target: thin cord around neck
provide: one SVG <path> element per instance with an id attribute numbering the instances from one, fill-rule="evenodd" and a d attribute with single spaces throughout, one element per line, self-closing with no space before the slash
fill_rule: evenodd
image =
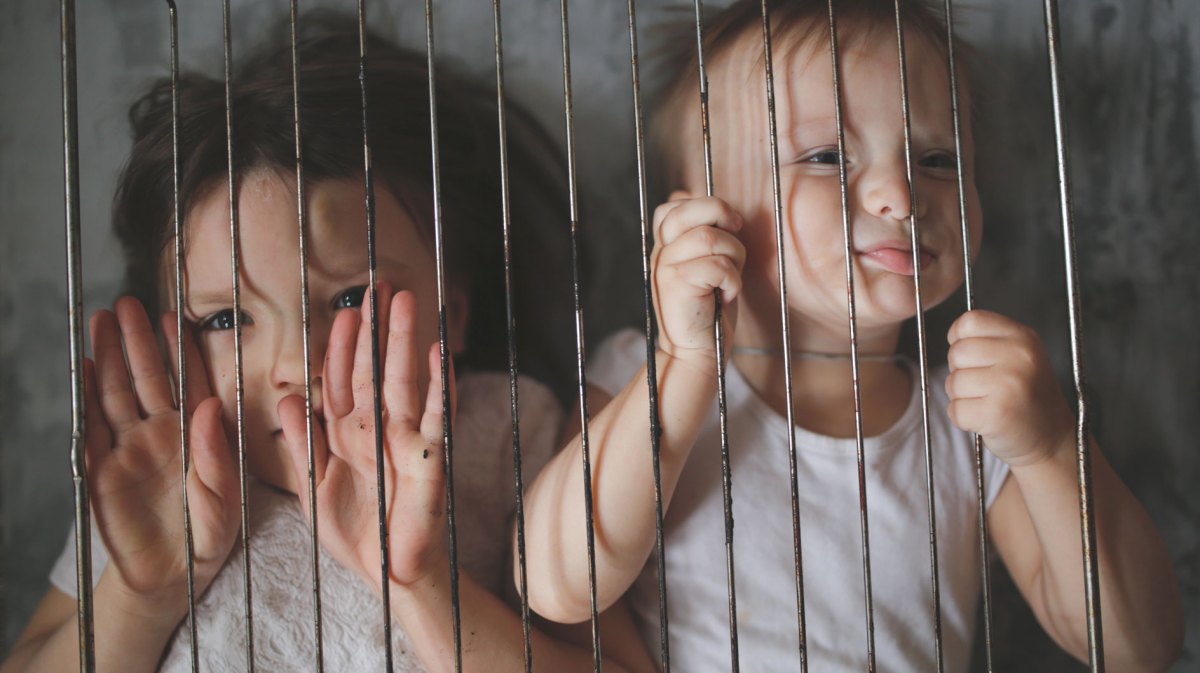
<path id="1" fill-rule="evenodd" d="M 782 349 L 747 346 L 732 346 L 731 353 L 735 356 L 743 355 L 747 356 L 770 357 L 782 358 L 783 354 Z M 834 353 L 811 351 L 792 350 L 790 355 L 801 359 L 835 361 L 840 360 L 850 361 L 851 357 L 849 353 Z M 858 360 L 869 362 L 897 362 L 905 360 L 905 356 L 901 354 L 882 355 L 864 354 L 859 354 Z"/>

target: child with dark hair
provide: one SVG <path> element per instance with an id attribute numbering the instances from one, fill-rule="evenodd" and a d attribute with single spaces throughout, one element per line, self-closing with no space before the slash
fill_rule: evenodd
<path id="1" fill-rule="evenodd" d="M 896 40 L 896 4 L 891 0 L 837 0 L 850 253 L 843 232 L 841 165 L 826 0 L 771 0 L 783 241 L 777 245 L 759 0 L 739 0 L 705 23 L 716 198 L 707 197 L 695 57 L 680 61 L 656 110 L 652 138 L 670 195 L 654 214 L 653 282 L 659 331 L 655 355 L 659 388 L 666 572 L 672 663 L 681 672 L 723 670 L 729 666 L 729 619 L 735 619 L 743 671 L 798 670 L 800 649 L 791 489 L 798 491 L 809 670 L 824 672 L 869 670 L 860 506 L 869 508 L 875 656 L 882 671 L 964 671 L 968 664 L 981 589 L 973 431 L 984 439 L 985 507 L 991 542 L 1044 629 L 1066 651 L 1086 661 L 1088 650 L 1076 477 L 1074 420 L 1037 333 L 997 313 L 971 310 L 949 329 L 948 367 L 930 372 L 928 393 L 915 365 L 896 353 L 902 327 L 914 315 L 951 297 L 964 279 L 956 149 L 947 64 L 947 33 L 940 11 L 919 0 L 902 1 L 912 112 L 912 201 L 907 171 Z M 629 330 L 600 345 L 590 366 L 594 409 L 590 429 L 594 490 L 596 594 L 602 607 L 626 594 L 648 640 L 658 639 L 657 564 L 647 562 L 656 540 L 644 335 Z M 1152 521 L 1090 437 L 1105 652 L 1110 671 L 1163 671 L 1179 655 L 1183 612 L 1169 554 Z M 541 615 L 569 622 L 587 618 L 590 594 L 579 441 L 558 454 L 532 484 L 527 499 L 530 603 Z M 722 290 L 729 362 L 726 385 L 737 568 L 726 567 L 713 293 Z M 975 183 L 970 91 L 964 88 L 963 168 L 972 255 L 980 248 L 982 218 Z M 935 499 L 940 561 L 940 651 L 936 652 L 926 497 Z M 857 315 L 861 417 L 852 383 L 845 255 L 851 254 Z M 779 257 L 785 266 L 790 343 L 781 337 Z M 867 503 L 859 500 L 856 429 L 862 430 Z M 932 437 L 934 493 L 925 488 L 925 436 Z M 726 572 L 735 574 L 737 613 L 727 610 Z M 795 394 L 785 396 L 783 374 L 789 353 Z M 789 433 L 795 438 L 796 474 L 789 474 Z M 923 306 L 914 297 L 915 265 L 920 267 Z M 919 250 L 911 249 L 912 218 L 919 219 Z M 921 395 L 928 394 L 929 418 L 923 423 Z"/>
<path id="2" fill-rule="evenodd" d="M 246 662 L 239 484 L 234 452 L 236 397 L 224 85 L 201 75 L 180 78 L 181 191 L 185 255 L 183 306 L 175 306 L 170 82 L 158 82 L 131 110 L 135 141 L 115 199 L 114 226 L 127 254 L 129 293 L 89 323 L 94 359 L 86 362 L 87 456 L 93 518 L 96 656 L 99 671 L 187 670 L 194 645 L 206 670 L 241 670 Z M 358 42 L 352 20 L 304 19 L 299 53 L 311 327 L 312 380 L 324 657 L 328 670 L 382 670 L 384 662 L 369 311 L 360 309 L 368 293 Z M 313 665 L 304 338 L 301 317 L 290 44 L 278 39 L 247 60 L 233 82 L 233 161 L 238 180 L 245 448 L 251 481 L 249 502 L 255 663 L 261 671 L 303 670 Z M 454 664 L 446 530 L 428 89 L 425 58 L 371 37 L 368 79 L 378 252 L 378 296 L 390 598 L 396 671 L 450 670 Z M 452 377 L 463 656 L 468 671 L 520 670 L 525 649 L 505 552 L 513 507 L 508 376 L 482 370 L 507 366 L 495 102 L 484 90 L 439 70 L 437 84 L 446 252 L 448 338 L 461 375 Z M 549 279 L 563 278 L 563 244 L 544 229 L 515 231 L 518 307 L 525 367 L 554 381 L 570 351 L 531 328 L 570 311 L 565 297 L 548 296 Z M 4 671 L 64 671 L 78 663 L 73 541 L 51 572 L 52 585 L 3 666 Z M 518 222 L 536 221 L 538 204 L 524 197 L 556 182 L 551 145 L 526 114 L 511 110 L 511 150 Z M 561 411 L 550 388 L 524 377 L 520 384 L 524 469 L 532 474 L 548 460 L 560 431 Z M 179 418 L 169 372 L 147 310 L 158 317 L 172 364 L 178 348 L 174 312 L 182 311 L 189 327 L 185 343 L 192 464 L 185 485 L 180 478 Z M 538 627 L 532 637 L 537 671 L 592 670 L 589 634 L 556 627 L 553 637 Z M 646 670 L 651 666 L 627 617 L 616 609 L 606 621 L 606 670 Z M 181 624 L 187 611 L 182 499 L 186 487 L 194 536 L 197 644 Z M 542 200 L 542 220 L 563 221 L 561 204 Z"/>

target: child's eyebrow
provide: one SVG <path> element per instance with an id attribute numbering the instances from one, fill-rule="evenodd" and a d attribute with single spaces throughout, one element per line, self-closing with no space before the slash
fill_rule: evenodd
<path id="1" fill-rule="evenodd" d="M 335 260 L 325 264 L 318 264 L 310 258 L 309 268 L 332 277 L 340 278 L 365 277 L 370 272 L 366 263 L 363 259 Z M 377 267 L 388 267 L 408 271 L 412 265 L 403 259 L 390 255 L 382 255 L 377 258 Z"/>
<path id="2" fill-rule="evenodd" d="M 806 132 L 835 130 L 836 126 L 836 120 L 834 116 L 822 114 L 814 116 L 811 116 L 801 113 L 797 118 L 789 123 L 787 127 L 790 135 L 794 136 Z"/>
<path id="3" fill-rule="evenodd" d="M 232 304 L 232 288 L 224 290 L 208 290 L 197 292 L 189 291 L 186 295 L 185 307 L 212 305 Z"/>

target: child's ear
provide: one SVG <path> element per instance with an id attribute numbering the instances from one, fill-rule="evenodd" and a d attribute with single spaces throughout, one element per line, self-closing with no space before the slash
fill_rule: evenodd
<path id="1" fill-rule="evenodd" d="M 466 351 L 466 337 L 469 324 L 469 303 L 466 293 L 459 287 L 448 284 L 446 290 L 446 309 L 447 329 L 450 351 L 454 354 L 460 354 Z"/>

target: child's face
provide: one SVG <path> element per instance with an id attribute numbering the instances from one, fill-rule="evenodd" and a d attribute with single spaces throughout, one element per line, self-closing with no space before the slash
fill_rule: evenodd
<path id="1" fill-rule="evenodd" d="M 800 340 L 793 347 L 844 352 L 847 341 L 845 255 L 831 66 L 827 43 L 808 50 L 805 45 L 776 60 L 775 77 L 785 258 L 791 316 Z M 846 146 L 849 215 L 853 241 L 857 314 L 864 339 L 883 336 L 893 340 L 901 322 L 916 314 L 908 220 L 909 202 L 896 45 L 881 28 L 864 39 L 849 41 L 840 52 Z M 761 38 L 749 35 L 719 63 L 712 81 L 716 191 L 744 215 L 748 225 L 740 235 L 747 248 L 743 310 L 738 333 L 778 340 L 778 281 L 768 131 L 761 61 Z M 927 41 L 912 34 L 906 39 L 912 127 L 912 155 L 922 256 L 921 279 L 924 305 L 928 307 L 945 300 L 963 281 L 963 264 L 951 105 L 945 61 Z M 962 101 L 966 190 L 972 254 L 978 249 L 981 232 L 979 205 L 972 174 L 973 150 L 966 100 Z"/>
<path id="2" fill-rule="evenodd" d="M 295 182 L 292 176 L 268 170 L 255 170 L 244 176 L 239 201 L 244 417 L 249 471 L 257 477 L 280 488 L 301 492 L 294 480 L 275 407 L 287 395 L 304 393 L 304 358 Z M 326 180 L 307 186 L 308 254 L 314 418 L 320 421 L 322 367 L 333 317 L 339 310 L 358 310 L 368 281 L 363 184 L 361 180 Z M 185 317 L 194 325 L 214 393 L 221 399 L 229 437 L 236 438 L 235 374 L 228 194 L 222 183 L 198 201 L 186 218 L 187 239 Z M 388 189 L 376 188 L 377 278 L 395 291 L 410 290 L 417 296 L 417 342 L 425 348 L 437 338 L 435 264 L 431 249 L 408 212 Z M 457 293 L 451 293 L 448 311 L 451 335 L 462 335 L 466 307 Z M 422 391 L 427 381 L 423 360 L 419 357 Z"/>

